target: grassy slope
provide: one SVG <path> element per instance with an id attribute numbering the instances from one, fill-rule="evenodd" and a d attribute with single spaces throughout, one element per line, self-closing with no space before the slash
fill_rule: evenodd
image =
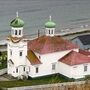
<path id="1" fill-rule="evenodd" d="M 25 86 L 38 85 L 46 84 L 57 83 L 63 82 L 74 81 L 72 79 L 68 79 L 67 77 L 60 75 L 51 75 L 49 76 L 41 77 L 33 79 L 25 80 L 21 81 L 23 80 L 9 81 L 0 81 L 0 87 L 14 87 Z"/>

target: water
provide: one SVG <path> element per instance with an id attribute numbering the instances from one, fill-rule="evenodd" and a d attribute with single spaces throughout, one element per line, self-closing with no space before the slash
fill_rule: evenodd
<path id="1" fill-rule="evenodd" d="M 18 10 L 19 14 L 20 17 L 24 20 L 25 24 L 24 28 L 24 32 L 25 34 L 29 33 L 27 34 L 37 33 L 38 28 L 39 29 L 42 30 L 44 29 L 44 25 L 47 20 L 48 22 L 49 15 L 52 15 L 52 19 L 57 23 L 57 27 L 56 28 L 57 30 L 61 30 L 64 27 L 72 26 L 77 25 L 75 26 L 79 25 L 77 26 L 88 23 L 89 25 L 90 21 L 90 0 L 0 0 L 0 39 L 4 39 L 9 35 L 10 29 L 10 25 L 9 27 L 10 22 L 15 16 L 16 11 Z"/>

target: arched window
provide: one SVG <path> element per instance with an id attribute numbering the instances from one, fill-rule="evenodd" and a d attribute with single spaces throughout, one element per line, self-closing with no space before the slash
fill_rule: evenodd
<path id="1" fill-rule="evenodd" d="M 86 64 L 84 67 L 84 72 L 86 72 L 88 67 Z"/>
<path id="2" fill-rule="evenodd" d="M 53 31 L 52 29 L 52 33 L 53 35 Z"/>
<path id="3" fill-rule="evenodd" d="M 17 35 L 17 30 L 15 30 L 15 35 Z"/>
<path id="4" fill-rule="evenodd" d="M 25 67 L 24 66 L 23 71 L 25 71 Z"/>
<path id="5" fill-rule="evenodd" d="M 41 56 L 39 56 L 39 59 L 41 59 Z"/>
<path id="6" fill-rule="evenodd" d="M 54 62 L 52 65 L 52 70 L 55 70 L 56 66 L 56 64 Z"/>
<path id="7" fill-rule="evenodd" d="M 39 68 L 37 66 L 36 68 L 36 73 L 40 72 L 39 71 Z"/>
<path id="8" fill-rule="evenodd" d="M 29 68 L 29 73 L 30 71 L 30 66 Z"/>
<path id="9" fill-rule="evenodd" d="M 19 30 L 19 35 L 21 35 L 21 30 Z"/>
<path id="10" fill-rule="evenodd" d="M 22 56 L 23 52 L 24 51 L 20 51 L 19 54 L 19 56 Z"/>
<path id="11" fill-rule="evenodd" d="M 10 55 L 12 55 L 12 50 L 10 48 Z"/>
<path id="12" fill-rule="evenodd" d="M 18 73 L 18 68 L 16 68 L 16 73 Z"/>
<path id="13" fill-rule="evenodd" d="M 50 31 L 49 29 L 49 33 L 50 35 Z"/>

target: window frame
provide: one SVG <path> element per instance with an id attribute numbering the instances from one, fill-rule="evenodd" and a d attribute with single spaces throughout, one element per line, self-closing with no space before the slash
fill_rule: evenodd
<path id="1" fill-rule="evenodd" d="M 52 35 L 54 31 L 52 29 Z"/>
<path id="2" fill-rule="evenodd" d="M 36 73 L 40 72 L 39 71 L 39 67 L 36 67 Z"/>
<path id="3" fill-rule="evenodd" d="M 10 56 L 12 56 L 12 50 L 10 48 Z"/>
<path id="4" fill-rule="evenodd" d="M 49 34 L 51 34 L 51 30 L 49 28 Z"/>
<path id="5" fill-rule="evenodd" d="M 19 35 L 21 35 L 21 30 L 19 30 Z"/>
<path id="6" fill-rule="evenodd" d="M 18 33 L 16 29 L 15 31 L 15 35 L 19 34 Z"/>
<path id="7" fill-rule="evenodd" d="M 24 66 L 23 69 L 24 73 L 26 70 L 26 68 Z"/>
<path id="8" fill-rule="evenodd" d="M 19 56 L 22 57 L 23 55 L 23 51 L 19 51 Z"/>
<path id="9" fill-rule="evenodd" d="M 16 73 L 18 73 L 18 68 L 16 68 Z"/>
<path id="10" fill-rule="evenodd" d="M 29 73 L 31 70 L 30 65 L 29 67 Z"/>
<path id="11" fill-rule="evenodd" d="M 56 63 L 52 63 L 52 70 L 56 70 Z"/>
<path id="12" fill-rule="evenodd" d="M 87 72 L 88 66 L 86 65 L 84 65 L 84 72 Z"/>

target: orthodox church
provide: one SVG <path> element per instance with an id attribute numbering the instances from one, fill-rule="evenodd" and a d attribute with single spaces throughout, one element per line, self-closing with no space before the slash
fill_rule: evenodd
<path id="1" fill-rule="evenodd" d="M 45 23 L 45 35 L 44 35 L 32 40 L 28 40 L 24 38 L 23 32 L 24 22 L 18 15 L 18 12 L 17 15 L 15 19 L 14 19 L 10 22 L 11 30 L 11 34 L 7 39 L 7 50 L 8 54 L 7 69 L 7 73 L 12 76 L 14 77 L 27 76 L 27 77 L 29 76 L 33 78 L 43 76 L 54 74 L 58 73 L 66 76 L 70 78 L 74 78 L 76 79 L 78 78 L 82 78 L 86 76 L 84 75 L 90 75 L 90 59 L 89 55 L 84 55 L 86 54 L 81 53 L 77 45 L 73 44 L 71 41 L 64 39 L 60 36 L 55 36 L 55 33 L 56 23 L 54 23 L 51 19 L 51 15 L 49 21 Z"/>

